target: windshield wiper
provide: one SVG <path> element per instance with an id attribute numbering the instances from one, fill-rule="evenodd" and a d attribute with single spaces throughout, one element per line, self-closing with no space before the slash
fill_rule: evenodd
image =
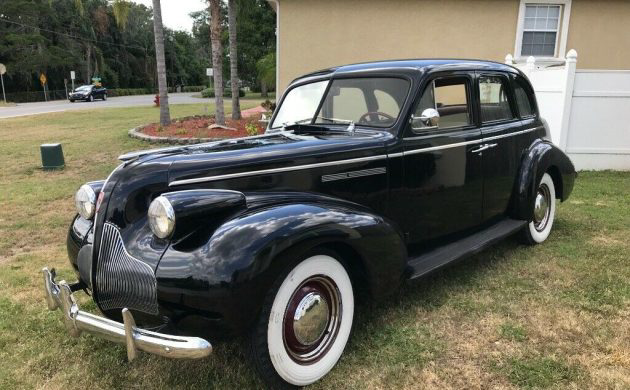
<path id="1" fill-rule="evenodd" d="M 353 120 L 343 119 L 334 118 L 322 117 L 321 116 L 317 118 L 319 118 L 333 122 L 349 123 L 348 124 L 348 128 L 347 126 L 346 131 L 350 132 L 353 136 L 354 135 L 355 125 Z"/>

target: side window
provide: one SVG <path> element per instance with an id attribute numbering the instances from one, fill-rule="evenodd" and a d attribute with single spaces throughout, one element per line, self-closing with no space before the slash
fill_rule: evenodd
<path id="1" fill-rule="evenodd" d="M 469 80 L 465 77 L 454 77 L 450 78 L 436 79 L 426 88 L 414 113 L 416 117 L 422 116 L 423 111 L 429 108 L 433 108 L 437 110 L 440 116 L 438 125 L 438 129 L 467 126 L 471 123 L 471 119 L 469 99 Z"/>
<path id="2" fill-rule="evenodd" d="M 332 98 L 332 111 L 330 114 L 331 117 L 341 117 L 358 122 L 361 115 L 368 111 L 366 100 L 363 92 L 361 89 L 353 87 L 345 87 L 339 89 L 339 93 Z M 343 116 L 339 114 L 343 112 Z"/>
<path id="3" fill-rule="evenodd" d="M 525 81 L 519 78 L 515 78 L 514 87 L 516 101 L 519 112 L 521 117 L 526 117 L 535 115 L 535 114 L 532 96 L 530 96 L 530 88 L 525 88 Z"/>
<path id="4" fill-rule="evenodd" d="M 508 120 L 514 118 L 508 99 L 508 92 L 509 84 L 506 78 L 499 76 L 492 76 L 480 75 L 479 80 L 480 110 L 482 122 L 488 122 L 500 120 Z"/>

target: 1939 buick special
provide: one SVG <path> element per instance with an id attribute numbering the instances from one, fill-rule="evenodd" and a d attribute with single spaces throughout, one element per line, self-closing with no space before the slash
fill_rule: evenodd
<path id="1" fill-rule="evenodd" d="M 577 173 L 567 156 L 550 142 L 548 127 L 539 115 L 533 89 L 521 71 L 499 63 L 469 60 L 405 60 L 342 66 L 306 75 L 292 82 L 281 99 L 264 135 L 202 144 L 128 153 L 106 180 L 86 183 L 75 196 L 78 212 L 69 229 L 67 243 L 70 262 L 79 279 L 76 283 L 56 282 L 54 270 L 43 269 L 47 302 L 50 309 L 62 308 L 66 326 L 73 336 L 85 331 L 126 345 L 129 360 L 140 350 L 173 358 L 201 358 L 212 353 L 211 340 L 246 333 L 254 363 L 261 376 L 272 386 L 305 385 L 324 377 L 339 360 L 350 335 L 358 290 L 376 298 L 392 292 L 405 280 L 415 279 L 449 263 L 475 253 L 502 238 L 517 232 L 527 244 L 543 243 L 550 234 L 558 201 L 568 199 Z M 72 294 L 81 289 L 90 292 L 103 317 L 80 310 Z"/>

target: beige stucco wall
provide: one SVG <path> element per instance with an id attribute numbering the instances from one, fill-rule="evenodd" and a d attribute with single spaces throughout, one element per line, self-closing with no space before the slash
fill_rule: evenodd
<path id="1" fill-rule="evenodd" d="M 387 59 L 434 57 L 467 58 L 481 58 L 502 61 L 507 53 L 513 49 L 519 0 L 441 0 L 279 0 L 279 87 L 282 91 L 290 81 L 303 73 L 342 64 Z"/>
<path id="2" fill-rule="evenodd" d="M 567 49 L 576 49 L 578 56 L 577 69 L 630 69 L 630 0 L 573 0 L 568 34 Z"/>
<path id="3" fill-rule="evenodd" d="M 434 57 L 475 58 L 503 61 L 506 54 L 514 51 L 518 14 L 519 0 L 279 0 L 279 22 L 278 85 L 281 92 L 292 79 L 308 72 L 337 65 L 367 61 L 389 59 Z M 567 50 L 574 48 L 579 52 L 578 68 L 630 69 L 630 0 L 573 0 L 569 28 Z"/>

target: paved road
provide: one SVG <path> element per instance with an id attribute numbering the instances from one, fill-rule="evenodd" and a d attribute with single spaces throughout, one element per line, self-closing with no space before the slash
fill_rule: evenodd
<path id="1" fill-rule="evenodd" d="M 136 106 L 148 106 L 153 105 L 154 95 L 138 95 L 134 96 L 112 97 L 105 101 L 97 100 L 93 102 L 79 102 L 71 103 L 65 100 L 45 102 L 21 103 L 14 107 L 0 107 L 0 118 L 7 118 L 55 112 L 90 109 Z M 215 100 L 198 98 L 192 96 L 200 93 L 173 93 L 169 95 L 169 104 L 208 103 Z"/>

